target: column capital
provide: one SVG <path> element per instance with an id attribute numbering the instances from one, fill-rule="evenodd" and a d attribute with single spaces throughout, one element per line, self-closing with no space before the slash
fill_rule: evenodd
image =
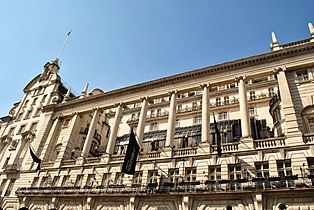
<path id="1" fill-rule="evenodd" d="M 116 108 L 117 107 L 122 106 L 122 108 L 125 104 L 122 102 L 117 102 L 119 103 L 115 103 Z"/>
<path id="2" fill-rule="evenodd" d="M 93 111 L 96 112 L 94 111 L 99 111 L 100 109 L 100 107 L 95 107 L 91 110 Z"/>
<path id="3" fill-rule="evenodd" d="M 148 96 L 143 96 L 145 97 L 140 97 L 140 101 L 143 102 L 145 99 L 147 101 L 151 98 Z"/>
<path id="4" fill-rule="evenodd" d="M 282 72 L 286 71 L 286 67 L 280 67 L 278 68 L 274 68 L 273 71 L 275 74 L 279 74 L 277 73 Z"/>
<path id="5" fill-rule="evenodd" d="M 61 116 L 55 116 L 51 119 L 54 121 L 61 118 L 59 117 Z"/>
<path id="6" fill-rule="evenodd" d="M 241 80 L 246 81 L 247 77 L 244 75 L 245 76 L 241 76 L 235 77 L 235 81 L 238 82 Z"/>
<path id="7" fill-rule="evenodd" d="M 178 95 L 176 94 L 178 94 L 178 90 L 173 90 L 175 91 L 170 91 L 168 92 L 168 96 L 172 96 L 172 94 Z"/>
<path id="8" fill-rule="evenodd" d="M 72 112 L 71 116 L 73 117 L 74 116 L 79 114 L 79 112 Z"/>
<path id="9" fill-rule="evenodd" d="M 211 86 L 211 84 L 209 83 L 203 83 L 205 84 L 201 84 L 200 87 L 202 89 L 206 88 L 204 87 L 210 88 Z"/>

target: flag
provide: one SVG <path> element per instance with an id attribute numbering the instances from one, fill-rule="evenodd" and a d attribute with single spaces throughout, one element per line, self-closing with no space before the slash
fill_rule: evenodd
<path id="1" fill-rule="evenodd" d="M 122 170 L 120 170 L 124 173 L 134 175 L 135 173 L 136 160 L 139 152 L 140 147 L 139 146 L 136 140 L 135 135 L 132 127 L 129 139 L 129 143 L 127 149 L 123 165 L 122 166 Z"/>
<path id="2" fill-rule="evenodd" d="M 215 130 L 217 137 L 217 151 L 219 158 L 222 154 L 221 141 L 220 131 L 219 131 L 217 123 L 215 119 L 214 112 L 213 114 L 214 118 L 214 122 Z"/>
<path id="3" fill-rule="evenodd" d="M 67 34 L 68 37 L 71 33 L 72 31 L 72 28 Z"/>
<path id="4" fill-rule="evenodd" d="M 40 168 L 42 160 L 38 158 L 34 152 L 33 151 L 30 145 L 29 147 L 31 156 L 34 162 L 38 163 L 38 165 L 36 169 L 36 171 L 40 170 Z"/>

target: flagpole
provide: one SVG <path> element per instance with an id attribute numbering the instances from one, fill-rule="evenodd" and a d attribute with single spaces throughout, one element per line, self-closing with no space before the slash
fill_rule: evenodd
<path id="1" fill-rule="evenodd" d="M 72 30 L 72 28 L 67 34 L 65 39 L 62 45 L 56 58 L 56 59 L 60 59 L 59 58 L 64 47 L 68 39 L 70 34 L 71 34 Z"/>

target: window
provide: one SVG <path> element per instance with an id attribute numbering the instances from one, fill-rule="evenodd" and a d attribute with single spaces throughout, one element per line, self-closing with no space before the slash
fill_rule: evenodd
<path id="1" fill-rule="evenodd" d="M 30 100 L 26 100 L 24 103 L 23 107 L 27 107 L 27 105 L 29 101 Z"/>
<path id="2" fill-rule="evenodd" d="M 4 163 L 2 168 L 5 169 L 7 166 L 9 162 L 10 158 L 10 157 L 11 156 L 7 157 Z"/>
<path id="3" fill-rule="evenodd" d="M 142 171 L 138 171 L 136 172 L 135 173 L 133 179 L 133 184 L 138 184 L 139 186 L 142 182 L 143 172 Z"/>
<path id="4" fill-rule="evenodd" d="M 227 85 L 222 85 L 218 87 L 219 91 L 227 89 Z"/>
<path id="5" fill-rule="evenodd" d="M 157 123 L 154 123 L 150 124 L 149 130 L 152 131 L 157 130 Z"/>
<path id="6" fill-rule="evenodd" d="M 256 98 L 255 91 L 250 91 L 250 100 L 255 100 Z"/>
<path id="7" fill-rule="evenodd" d="M 120 172 L 117 172 L 115 178 L 115 182 L 114 183 L 118 185 L 123 185 L 123 183 L 124 173 Z"/>
<path id="8" fill-rule="evenodd" d="M 211 181 L 215 181 L 215 182 L 209 182 L 208 186 L 210 190 L 215 191 L 220 189 L 220 185 L 216 182 L 218 180 L 221 180 L 221 166 L 209 166 L 208 173 L 208 180 Z"/>
<path id="9" fill-rule="evenodd" d="M 249 110 L 249 116 L 255 116 L 255 108 L 254 107 L 250 107 Z"/>
<path id="10" fill-rule="evenodd" d="M 87 178 L 86 185 L 87 186 L 92 187 L 95 181 L 96 181 L 95 176 L 95 174 L 89 174 Z"/>
<path id="11" fill-rule="evenodd" d="M 22 125 L 21 124 L 20 130 L 19 128 L 18 134 L 20 134 L 24 132 L 26 127 L 26 124 Z"/>
<path id="12" fill-rule="evenodd" d="M 242 177 L 241 164 L 230 164 L 229 166 L 228 164 L 229 179 L 232 180 L 241 179 Z"/>
<path id="13" fill-rule="evenodd" d="M 62 180 L 61 186 L 63 187 L 67 186 L 69 181 L 70 177 L 69 175 L 65 175 Z"/>
<path id="14" fill-rule="evenodd" d="M 15 128 L 16 127 L 11 127 L 7 135 L 10 136 L 12 136 L 14 132 Z"/>
<path id="15" fill-rule="evenodd" d="M 227 105 L 230 103 L 229 96 L 225 96 L 224 99 L 224 104 Z"/>
<path id="16" fill-rule="evenodd" d="M 221 99 L 222 98 L 218 97 L 216 99 L 216 106 L 221 106 Z"/>
<path id="17" fill-rule="evenodd" d="M 111 185 L 110 180 L 111 174 L 109 173 L 104 173 L 103 176 L 101 185 L 104 186 L 108 186 L 110 183 Z"/>
<path id="18" fill-rule="evenodd" d="M 30 129 L 29 128 L 30 132 L 35 131 L 36 131 L 37 126 L 38 122 L 34 122 L 33 124 L 32 122 Z"/>
<path id="19" fill-rule="evenodd" d="M 153 117 L 155 117 L 155 110 L 151 110 L 150 115 L 151 119 Z"/>
<path id="20" fill-rule="evenodd" d="M 151 170 L 153 171 L 148 171 L 148 183 L 157 183 L 160 176 L 161 175 L 159 175 L 157 170 Z"/>
<path id="21" fill-rule="evenodd" d="M 242 175 L 241 164 L 230 164 L 229 166 L 228 164 L 228 168 L 229 178 L 231 180 L 237 180 L 242 178 Z M 230 183 L 229 184 L 229 189 L 233 190 L 240 189 L 241 189 L 242 185 L 241 183 L 236 182 L 232 182 Z"/>
<path id="22" fill-rule="evenodd" d="M 29 110 L 28 110 L 26 115 L 25 118 L 25 119 L 29 119 L 31 116 L 33 109 Z"/>
<path id="23" fill-rule="evenodd" d="M 60 179 L 60 176 L 54 176 L 54 178 L 53 178 L 51 186 L 54 187 L 58 186 L 58 183 Z"/>
<path id="24" fill-rule="evenodd" d="M 292 176 L 292 171 L 291 160 L 289 159 L 285 159 L 287 160 L 277 160 L 277 164 L 278 176 L 281 178 L 280 182 L 280 186 L 283 187 L 291 187 L 295 185 L 294 181 L 287 179 L 286 181 L 284 177 L 287 177 Z"/>
<path id="25" fill-rule="evenodd" d="M 269 97 L 274 97 L 276 95 L 274 91 L 274 89 L 275 88 L 271 87 L 267 89 L 269 90 L 268 91 Z"/>
<path id="26" fill-rule="evenodd" d="M 309 79 L 308 77 L 308 73 L 307 70 L 304 70 L 296 72 L 296 81 L 300 81 L 298 82 L 302 81 L 305 81 Z"/>
<path id="27" fill-rule="evenodd" d="M 209 180 L 220 180 L 221 178 L 221 166 L 209 166 L 208 177 Z"/>
<path id="28" fill-rule="evenodd" d="M 36 103 L 38 99 L 37 97 L 35 98 L 34 99 L 32 104 L 34 104 L 32 105 L 36 104 Z"/>
<path id="29" fill-rule="evenodd" d="M 44 95 L 41 101 L 41 103 L 44 103 L 47 97 L 47 95 Z"/>
<path id="30" fill-rule="evenodd" d="M 266 178 L 270 176 L 269 169 L 269 165 L 268 161 L 264 161 L 260 162 L 255 162 L 255 164 L 256 176 L 260 178 Z"/>
<path id="31" fill-rule="evenodd" d="M 309 129 L 310 133 L 314 133 L 314 118 L 309 118 L 308 121 Z"/>
<path id="32" fill-rule="evenodd" d="M 277 165 L 278 175 L 279 177 L 292 176 L 292 172 L 291 161 L 290 159 L 285 159 L 287 160 L 277 160 Z"/>
<path id="33" fill-rule="evenodd" d="M 308 172 L 310 175 L 314 175 L 314 157 L 309 157 L 307 158 L 308 166 Z"/>
<path id="34" fill-rule="evenodd" d="M 35 112 L 34 117 L 38 117 L 39 116 L 41 112 L 41 108 L 37 108 Z"/>
<path id="35" fill-rule="evenodd" d="M 40 182 L 40 187 L 47 187 L 48 181 L 48 177 L 42 177 L 41 184 Z"/>
<path id="36" fill-rule="evenodd" d="M 69 119 L 64 119 L 63 127 L 65 127 L 69 126 L 71 120 Z"/>
<path id="37" fill-rule="evenodd" d="M 16 121 L 17 121 L 21 120 L 24 113 L 22 110 L 18 115 L 16 119 Z"/>
<path id="38" fill-rule="evenodd" d="M 202 117 L 200 116 L 198 116 L 194 118 L 194 124 L 201 124 L 202 122 Z"/>
<path id="39" fill-rule="evenodd" d="M 37 187 L 38 181 L 39 181 L 39 177 L 34 177 L 33 181 L 32 182 L 31 187 Z"/>
<path id="40" fill-rule="evenodd" d="M 161 109 L 157 109 L 157 117 L 161 116 Z"/>
<path id="41" fill-rule="evenodd" d="M 177 119 L 175 125 L 175 127 L 180 127 L 180 120 Z"/>
<path id="42" fill-rule="evenodd" d="M 186 168 L 185 180 L 188 182 L 195 182 L 196 180 L 196 168 L 194 167 L 190 168 Z"/>
<path id="43" fill-rule="evenodd" d="M 82 183 L 84 175 L 77 175 L 75 183 L 75 187 L 79 187 L 82 186 Z"/>
<path id="44" fill-rule="evenodd" d="M 220 112 L 219 115 L 219 120 L 226 120 L 228 117 L 228 113 L 226 112 Z"/>
<path id="45" fill-rule="evenodd" d="M 170 180 L 170 182 L 175 183 L 180 183 L 178 182 L 183 180 L 179 180 L 180 176 L 179 173 L 179 169 L 177 168 L 173 168 L 175 169 L 169 169 L 168 174 L 169 174 L 168 176 Z"/>

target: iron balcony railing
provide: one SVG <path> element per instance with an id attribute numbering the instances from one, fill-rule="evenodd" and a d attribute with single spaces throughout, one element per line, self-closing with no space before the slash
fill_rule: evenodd
<path id="1" fill-rule="evenodd" d="M 139 194 L 162 193 L 184 193 L 197 192 L 204 193 L 208 192 L 246 191 L 275 190 L 301 188 L 314 188 L 314 175 L 310 175 L 303 177 L 298 177 L 298 175 L 291 175 L 293 176 L 277 177 L 253 178 L 248 179 L 226 180 L 212 180 L 202 181 L 184 182 L 176 183 L 170 182 L 154 183 L 150 183 L 146 185 L 140 184 L 122 185 L 124 184 L 114 185 L 88 186 L 82 187 L 31 187 L 19 188 L 16 192 L 17 195 L 32 194 L 48 195 L 67 194 Z"/>

